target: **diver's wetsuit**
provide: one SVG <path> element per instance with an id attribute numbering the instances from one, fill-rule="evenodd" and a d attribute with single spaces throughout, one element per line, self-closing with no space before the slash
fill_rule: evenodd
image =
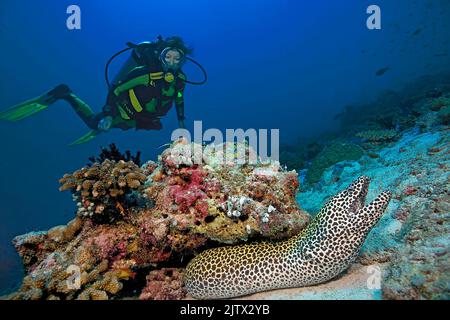
<path id="1" fill-rule="evenodd" d="M 91 129 L 96 130 L 98 126 L 98 122 L 106 116 L 113 116 L 112 128 L 119 128 L 125 130 L 131 129 L 158 130 L 162 128 L 160 117 L 165 116 L 175 102 L 178 120 L 180 121 L 184 120 L 184 98 L 183 94 L 185 86 L 185 75 L 182 71 L 178 71 L 175 76 L 170 72 L 163 72 L 162 69 L 155 69 L 151 70 L 147 67 L 140 67 L 132 70 L 125 79 L 112 87 L 108 94 L 106 103 L 101 113 L 95 114 L 89 106 L 78 97 L 70 91 L 68 87 L 63 85 L 68 94 L 63 95 L 60 97 L 68 102 L 80 117 Z"/>
<path id="2" fill-rule="evenodd" d="M 160 71 L 157 77 L 162 73 L 162 78 L 148 81 L 146 84 L 138 84 L 130 88 L 126 86 L 127 82 L 131 82 L 138 76 L 135 74 L 131 75 L 130 80 L 123 82 L 124 87 L 121 88 L 126 90 L 118 90 L 121 86 L 116 86 L 111 89 L 108 94 L 107 100 L 102 112 L 95 114 L 89 106 L 81 99 L 71 92 L 67 95 L 63 96 L 62 99 L 66 100 L 80 117 L 91 129 L 96 130 L 98 126 L 98 122 L 106 116 L 113 116 L 113 121 L 112 128 L 119 128 L 125 130 L 131 129 L 158 130 L 162 128 L 160 117 L 165 116 L 175 102 L 178 120 L 180 121 L 184 120 L 184 99 L 183 94 L 185 85 L 184 81 L 185 75 L 180 71 L 177 72 L 176 78 Z"/>
<path id="3" fill-rule="evenodd" d="M 127 79 L 114 86 L 110 91 L 107 98 L 107 102 L 103 110 L 104 116 L 113 116 L 113 127 L 120 128 L 126 130 L 132 128 L 148 130 L 160 130 L 162 127 L 160 118 L 166 115 L 175 101 L 178 120 L 180 121 L 184 120 L 184 97 L 185 81 L 186 77 L 181 70 L 175 73 L 169 72 L 164 72 L 160 69 L 149 70 L 146 68 L 139 67 L 129 73 Z"/>

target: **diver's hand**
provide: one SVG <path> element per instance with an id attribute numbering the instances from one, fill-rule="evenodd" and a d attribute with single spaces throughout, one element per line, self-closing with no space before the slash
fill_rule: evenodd
<path id="1" fill-rule="evenodd" d="M 185 127 L 184 120 L 180 120 L 178 121 L 179 123 L 179 128 L 184 129 L 185 129 Z"/>
<path id="2" fill-rule="evenodd" d="M 98 130 L 103 131 L 107 131 L 111 128 L 113 119 L 114 118 L 110 116 L 106 116 L 99 121 L 98 126 Z"/>

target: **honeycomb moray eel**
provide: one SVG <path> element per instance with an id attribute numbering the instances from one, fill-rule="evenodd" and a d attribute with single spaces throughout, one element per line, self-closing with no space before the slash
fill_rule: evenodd
<path id="1" fill-rule="evenodd" d="M 368 234 L 378 221 L 384 212 L 391 198 L 391 193 L 387 191 L 381 193 L 373 202 L 365 206 L 365 201 L 370 181 L 368 177 L 362 176 L 355 181 L 345 190 L 330 199 L 306 228 L 296 236 L 280 242 L 263 242 L 210 249 L 203 252 L 197 256 L 188 264 L 184 277 L 184 281 L 187 291 L 192 297 L 200 299 L 211 299 L 230 298 L 275 289 L 308 286 L 325 282 L 335 277 L 348 268 L 358 255 L 360 249 Z"/>

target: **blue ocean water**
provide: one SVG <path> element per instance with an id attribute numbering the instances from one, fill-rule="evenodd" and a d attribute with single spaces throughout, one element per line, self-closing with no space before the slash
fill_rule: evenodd
<path id="1" fill-rule="evenodd" d="M 103 76 L 104 66 L 109 57 L 125 47 L 126 42 L 152 41 L 158 36 L 180 35 L 194 50 L 193 57 L 207 69 L 209 82 L 201 87 L 188 86 L 185 96 L 187 127 L 192 130 L 194 120 L 202 120 L 204 128 L 280 129 L 280 141 L 286 143 L 336 130 L 339 126 L 334 118 L 347 104 L 369 102 L 384 90 L 395 90 L 415 78 L 449 69 L 450 29 L 448 22 L 449 0 L 345 1 L 326 0 L 314 1 L 281 0 L 155 1 L 135 0 L 123 1 L 78 0 L 74 1 L 49 1 L 3 0 L 0 4 L 0 73 L 2 77 L 0 88 L 0 110 L 40 94 L 60 83 L 66 83 L 98 112 L 104 106 L 107 90 Z M 73 218 L 75 210 L 70 194 L 58 192 L 58 179 L 86 164 L 90 155 L 96 155 L 101 147 L 113 142 L 122 150 L 141 150 L 145 159 L 155 159 L 159 151 L 155 147 L 170 140 L 170 134 L 177 125 L 175 110 L 171 111 L 163 121 L 164 130 L 147 132 L 113 130 L 84 145 L 70 148 L 69 143 L 87 132 L 85 125 L 65 102 L 58 102 L 49 109 L 19 123 L 0 123 L 1 142 L 0 175 L 1 218 L 0 231 L 0 292 L 6 292 L 18 285 L 22 275 L 21 263 L 10 242 L 14 236 L 35 230 L 45 230 L 55 225 L 66 223 Z M 382 16 L 382 30 L 370 30 L 366 28 L 367 7 L 372 4 L 380 5 Z M 67 30 L 67 6 L 77 4 L 82 12 L 81 30 Z M 201 78 L 201 74 L 190 64 L 184 69 L 192 79 Z M 125 57 L 120 57 L 112 64 L 111 73 L 118 70 Z M 375 75 L 381 68 L 390 68 L 381 76 Z"/>

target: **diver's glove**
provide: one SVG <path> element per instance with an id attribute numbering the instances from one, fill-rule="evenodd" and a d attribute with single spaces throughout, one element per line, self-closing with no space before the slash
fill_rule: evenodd
<path id="1" fill-rule="evenodd" d="M 99 121 L 98 126 L 98 130 L 103 131 L 107 131 L 111 128 L 113 120 L 113 117 L 109 116 L 106 116 Z"/>

